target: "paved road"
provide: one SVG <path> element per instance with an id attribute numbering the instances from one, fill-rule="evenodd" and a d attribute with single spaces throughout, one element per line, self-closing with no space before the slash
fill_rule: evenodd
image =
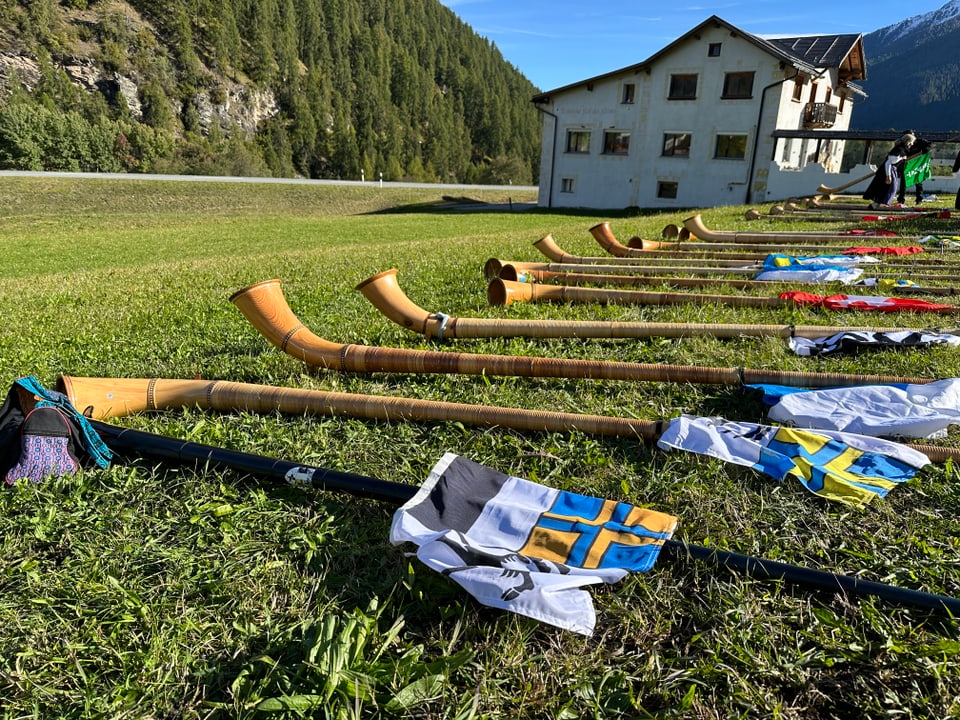
<path id="1" fill-rule="evenodd" d="M 0 171 L 0 177 L 51 177 L 97 179 L 110 179 L 199 182 L 271 183 L 276 184 L 333 185 L 373 187 L 391 187 L 437 189 L 474 190 L 498 190 L 537 191 L 537 186 L 520 186 L 449 184 L 376 181 L 338 180 L 295 178 L 239 177 L 185 175 L 174 175 L 123 173 L 40 172 L 32 171 Z"/>

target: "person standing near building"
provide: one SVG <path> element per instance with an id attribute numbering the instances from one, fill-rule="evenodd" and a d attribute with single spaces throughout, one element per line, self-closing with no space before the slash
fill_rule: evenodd
<path id="1" fill-rule="evenodd" d="M 912 133 L 905 133 L 897 142 L 889 152 L 883 164 L 878 167 L 873 179 L 862 197 L 871 201 L 870 209 L 879 209 L 883 207 L 889 207 L 897 197 L 900 184 L 900 179 L 897 165 L 901 160 L 905 161 L 911 147 L 916 139 Z"/>
<path id="2" fill-rule="evenodd" d="M 953 172 L 956 174 L 960 169 L 960 151 L 958 154 L 953 165 Z M 958 189 L 955 201 L 955 209 L 960 210 L 960 189 Z"/>
<path id="3" fill-rule="evenodd" d="M 932 144 L 928 141 L 922 138 L 917 138 L 908 149 L 908 157 L 898 164 L 900 186 L 898 192 L 898 203 L 902 205 L 905 203 L 906 191 L 908 187 L 906 175 L 905 171 L 907 163 L 914 158 L 929 152 Z M 923 181 L 913 184 L 915 191 L 915 203 L 918 205 L 923 202 Z M 913 131 L 908 131 L 909 134 L 913 134 Z"/>

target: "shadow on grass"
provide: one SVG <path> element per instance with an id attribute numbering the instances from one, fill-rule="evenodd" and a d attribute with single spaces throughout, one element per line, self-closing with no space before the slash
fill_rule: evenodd
<path id="1" fill-rule="evenodd" d="M 630 218 L 654 216 L 686 210 L 688 208 L 672 208 L 668 211 L 661 209 L 624 208 L 612 209 L 578 208 L 551 208 L 538 206 L 537 201 L 516 201 L 509 197 L 500 202 L 491 202 L 465 196 L 453 196 L 445 195 L 439 200 L 421 203 L 414 203 L 370 211 L 369 215 L 416 213 L 474 213 L 491 212 L 502 213 L 518 212 L 569 216 L 574 217 L 595 217 L 599 214 L 615 218 Z"/>

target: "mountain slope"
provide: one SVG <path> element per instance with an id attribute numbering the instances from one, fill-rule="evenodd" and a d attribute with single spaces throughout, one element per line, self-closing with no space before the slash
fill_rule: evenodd
<path id="1" fill-rule="evenodd" d="M 873 130 L 906 129 L 945 131 L 960 129 L 960 54 L 956 51 L 960 44 L 960 0 L 953 0 L 939 9 L 866 34 L 863 39 L 867 63 L 867 78 L 863 85 L 869 96 L 852 115 L 855 129 Z"/>
<path id="2" fill-rule="evenodd" d="M 536 176 L 539 153 L 539 119 L 530 101 L 537 89 L 490 44 L 436 0 L 165 0 L 24 0 L 0 5 L 0 129 L 0 166 L 33 169 L 94 169 L 294 175 L 322 178 L 375 178 L 473 182 L 488 179 L 526 183 Z"/>

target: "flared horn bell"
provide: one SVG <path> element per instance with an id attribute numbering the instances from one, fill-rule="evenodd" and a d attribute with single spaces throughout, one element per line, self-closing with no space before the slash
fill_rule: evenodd
<path id="1" fill-rule="evenodd" d="M 433 314 L 415 304 L 401 290 L 396 280 L 397 269 L 393 268 L 375 275 L 357 285 L 355 289 L 361 292 L 381 313 L 401 326 L 430 337 L 442 332 L 441 318 L 437 314 Z"/>
<path id="2" fill-rule="evenodd" d="M 258 331 L 269 341 L 284 352 L 314 367 L 342 369 L 342 359 L 345 355 L 347 346 L 330 342 L 314 334 L 306 328 L 292 311 L 284 298 L 279 279 L 272 279 L 251 285 L 236 292 L 229 298 Z"/>
<path id="3" fill-rule="evenodd" d="M 61 375 L 57 381 L 57 389 L 66 395 L 75 408 L 88 417 L 99 420 L 113 418 L 162 409 L 177 409 L 190 406 L 207 407 L 207 398 L 211 382 L 195 380 L 166 380 L 160 383 L 155 379 L 97 378 L 86 378 Z"/>
<path id="4" fill-rule="evenodd" d="M 569 254 L 562 250 L 552 237 L 552 235 L 548 234 L 532 244 L 536 248 L 552 262 L 559 263 L 567 262 L 572 263 L 580 262 L 584 259 Z"/>
<path id="5" fill-rule="evenodd" d="M 528 302 L 532 300 L 535 286 L 531 283 L 505 280 L 501 278 L 493 278 L 488 285 L 487 295 L 489 304 L 493 306 L 508 306 L 514 302 Z"/>
<path id="6" fill-rule="evenodd" d="M 611 229 L 609 222 L 602 222 L 590 228 L 590 233 L 594 237 L 604 250 L 616 257 L 630 257 L 635 255 L 630 248 L 624 245 L 617 240 Z"/>
<path id="7" fill-rule="evenodd" d="M 501 276 L 504 267 L 508 265 L 512 266 L 516 271 L 537 270 L 547 269 L 550 263 L 535 262 L 512 261 L 494 258 L 487 260 L 484 266 L 484 273 L 485 279 L 490 279 Z"/>

